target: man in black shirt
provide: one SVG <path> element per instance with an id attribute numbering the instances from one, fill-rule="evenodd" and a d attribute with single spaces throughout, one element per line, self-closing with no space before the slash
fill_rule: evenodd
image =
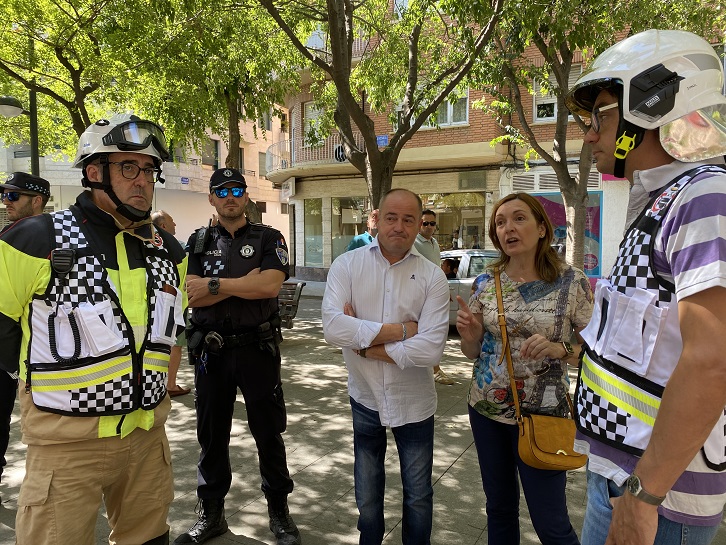
<path id="1" fill-rule="evenodd" d="M 285 448 L 281 433 L 286 429 L 286 412 L 280 375 L 281 359 L 278 345 L 281 340 L 277 295 L 282 284 L 289 277 L 289 258 L 286 243 L 280 232 L 268 226 L 250 223 L 243 214 L 248 198 L 246 181 L 237 169 L 225 168 L 216 170 L 210 180 L 210 203 L 217 211 L 218 225 L 198 230 L 189 239 L 189 274 L 187 278 L 189 306 L 193 308 L 190 329 L 187 333 L 190 356 L 194 361 L 197 398 L 197 433 L 201 451 L 198 467 L 198 494 L 201 504 L 199 519 L 188 531 L 177 538 L 174 544 L 201 543 L 228 530 L 224 514 L 224 499 L 230 488 L 232 478 L 229 455 L 230 432 L 237 388 L 241 390 L 245 400 L 249 427 L 257 445 L 263 491 L 267 499 L 270 528 L 276 537 L 278 545 L 300 545 L 300 534 L 288 511 L 287 496 L 294 489 L 287 466 Z"/>

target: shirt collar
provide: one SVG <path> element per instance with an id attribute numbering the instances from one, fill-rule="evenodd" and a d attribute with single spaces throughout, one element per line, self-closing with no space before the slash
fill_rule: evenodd
<path id="1" fill-rule="evenodd" d="M 382 254 L 377 235 L 368 246 L 365 247 L 370 251 L 376 250 L 380 256 L 385 259 Z M 414 243 L 411 248 L 401 260 L 396 263 L 399 263 L 407 259 L 411 255 L 419 257 L 423 257 L 421 253 L 416 248 Z"/>
<path id="2" fill-rule="evenodd" d="M 649 193 L 659 190 L 676 178 L 688 171 L 701 165 L 714 164 L 723 164 L 723 159 L 717 158 L 713 158 L 702 162 L 688 163 L 676 160 L 668 164 L 645 170 L 638 170 L 634 171 L 634 184 L 640 184 Z"/>

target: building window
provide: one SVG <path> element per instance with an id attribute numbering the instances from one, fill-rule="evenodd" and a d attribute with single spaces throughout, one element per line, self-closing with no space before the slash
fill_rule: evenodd
<path id="1" fill-rule="evenodd" d="M 366 197 L 361 196 L 359 197 L 344 197 L 331 199 L 331 221 L 332 255 L 333 260 L 346 251 L 347 246 L 355 236 L 363 233 L 367 230 L 368 206 Z"/>
<path id="2" fill-rule="evenodd" d="M 260 201 L 256 201 L 255 203 L 260 213 L 265 213 L 267 212 L 266 207 L 266 202 Z"/>
<path id="3" fill-rule="evenodd" d="M 464 95 L 458 98 L 453 104 L 446 99 L 439 106 L 435 115 L 431 116 L 424 125 L 426 127 L 443 127 L 455 125 L 459 125 L 468 123 L 468 89 Z"/>
<path id="4" fill-rule="evenodd" d="M 305 252 L 304 261 L 306 267 L 323 267 L 323 233 L 322 210 L 322 198 L 304 200 L 304 238 L 305 242 L 304 247 Z"/>
<path id="5" fill-rule="evenodd" d="M 244 149 L 245 148 L 240 147 L 239 150 L 239 167 L 240 171 L 244 173 L 245 167 L 244 158 L 245 160 Z"/>
<path id="6" fill-rule="evenodd" d="M 215 170 L 219 168 L 219 141 L 211 139 L 207 139 L 203 142 L 202 149 L 202 164 L 211 167 Z"/>
<path id="7" fill-rule="evenodd" d="M 281 203 L 281 214 L 289 214 L 289 204 L 287 203 Z"/>
<path id="8" fill-rule="evenodd" d="M 259 120 L 259 126 L 263 128 L 267 131 L 272 130 L 272 114 L 268 111 L 264 112 Z"/>
<path id="9" fill-rule="evenodd" d="M 267 170 L 266 167 L 267 155 L 265 152 L 262 152 L 258 153 L 258 161 L 259 163 L 258 168 L 259 176 L 262 177 L 266 177 Z"/>
<path id="10" fill-rule="evenodd" d="M 315 106 L 313 102 L 305 102 L 303 109 L 303 118 L 304 146 L 312 146 L 318 144 L 321 139 L 319 128 L 317 121 L 322 115 L 323 111 Z"/>
<path id="11" fill-rule="evenodd" d="M 549 92 L 546 92 L 542 87 L 541 83 L 535 80 L 534 83 L 534 122 L 549 121 L 555 121 L 557 113 L 557 98 L 553 90 L 557 87 L 554 75 L 550 75 L 549 80 Z M 581 76 L 582 69 L 582 65 L 572 65 L 568 83 L 568 89 L 573 87 L 577 80 Z"/>

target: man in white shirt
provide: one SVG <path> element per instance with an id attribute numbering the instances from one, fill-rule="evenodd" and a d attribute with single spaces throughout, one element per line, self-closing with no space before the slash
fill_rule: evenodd
<path id="1" fill-rule="evenodd" d="M 440 252 L 440 247 L 437 240 L 433 236 L 436 229 L 436 213 L 429 209 L 422 211 L 422 221 L 420 229 L 415 241 L 415 247 L 421 254 L 437 266 L 439 266 L 441 261 Z M 447 375 L 443 371 L 438 364 L 433 367 L 434 378 L 436 382 L 446 385 L 453 385 L 454 381 Z"/>
<path id="2" fill-rule="evenodd" d="M 356 501 L 359 512 L 360 544 L 381 545 L 384 533 L 384 514 L 386 428 L 390 427 L 395 437 L 400 460 L 404 493 L 403 520 L 403 545 L 426 545 L 430 543 L 433 507 L 432 476 L 434 421 L 437 399 L 431 367 L 440 361 L 447 337 L 449 300 L 448 283 L 441 269 L 421 255 L 413 246 L 421 223 L 422 203 L 417 195 L 405 189 L 394 189 L 385 195 L 380 204 L 378 235 L 369 245 L 341 255 L 333 263 L 329 272 L 322 307 L 323 324 L 326 342 L 342 348 L 349 375 L 348 383 L 353 420 L 355 464 L 354 469 Z"/>

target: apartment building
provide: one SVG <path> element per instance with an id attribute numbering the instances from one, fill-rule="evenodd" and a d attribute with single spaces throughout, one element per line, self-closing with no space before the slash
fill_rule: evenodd
<path id="1" fill-rule="evenodd" d="M 438 109 L 438 127 L 424 126 L 405 146 L 396 165 L 392 186 L 408 189 L 420 195 L 425 207 L 436 211 L 438 221 L 436 237 L 443 250 L 451 247 L 456 233 L 466 249 L 473 246 L 492 247 L 486 232 L 492 206 L 499 198 L 513 191 L 526 191 L 540 197 L 557 229 L 558 242 L 564 242 L 566 233 L 565 213 L 555 173 L 544 161 L 533 161 L 526 170 L 523 163 L 524 152 L 505 145 L 490 146 L 490 142 L 502 134 L 492 117 L 471 105 L 481 98 L 492 99 L 479 90 L 470 89 L 453 104 L 446 102 Z M 282 201 L 288 203 L 291 223 L 289 240 L 295 276 L 302 279 L 324 280 L 332 261 L 344 251 L 351 238 L 365 230 L 370 204 L 365 180 L 346 159 L 339 137 L 335 134 L 321 141 L 310 142 L 306 137 L 317 114 L 308 88 L 288 100 L 290 130 L 288 139 L 267 148 L 267 178 L 282 188 Z M 626 180 L 604 180 L 593 167 L 588 182 L 589 201 L 585 248 L 585 270 L 590 277 L 599 277 L 607 273 L 615 258 L 617 247 L 623 233 L 629 186 Z M 524 106 L 540 142 L 545 149 L 552 149 L 557 100 L 541 93 L 531 94 L 521 87 L 522 96 L 530 98 Z M 568 132 L 568 163 L 573 174 L 577 169 L 583 134 L 572 120 Z M 394 129 L 386 115 L 373 115 L 367 111 L 374 121 L 379 145 L 385 146 Z M 539 54 L 533 48 L 525 54 L 536 60 Z M 578 67 L 571 83 L 580 75 Z M 518 126 L 517 118 L 510 122 Z"/>

